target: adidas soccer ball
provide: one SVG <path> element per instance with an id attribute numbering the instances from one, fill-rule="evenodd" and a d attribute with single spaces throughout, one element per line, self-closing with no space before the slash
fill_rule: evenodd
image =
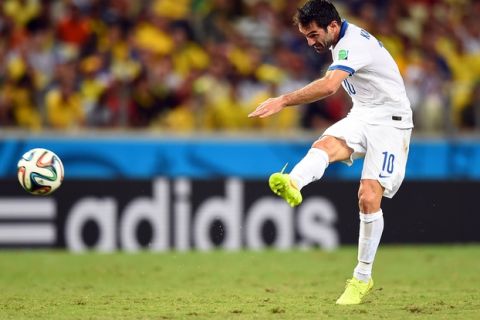
<path id="1" fill-rule="evenodd" d="M 17 165 L 17 173 L 18 179 L 22 187 L 28 192 L 34 195 L 48 195 L 55 191 L 62 183 L 64 176 L 64 170 L 63 165 L 60 159 L 56 154 L 49 150 L 41 148 L 35 148 L 25 153 L 19 161 Z"/>

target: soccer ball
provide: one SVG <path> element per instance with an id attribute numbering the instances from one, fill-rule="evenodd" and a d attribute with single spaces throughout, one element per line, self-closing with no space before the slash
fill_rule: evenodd
<path id="1" fill-rule="evenodd" d="M 25 153 L 18 162 L 17 167 L 18 168 L 17 173 L 18 179 L 22 187 L 28 192 L 34 195 L 48 195 L 55 191 L 62 183 L 64 176 L 64 170 L 63 165 L 60 159 L 56 154 L 49 150 L 41 148 L 35 148 Z"/>

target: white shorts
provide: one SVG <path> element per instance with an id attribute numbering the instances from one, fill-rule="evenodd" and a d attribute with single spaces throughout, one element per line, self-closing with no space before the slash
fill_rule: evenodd
<path id="1" fill-rule="evenodd" d="M 370 179 L 377 180 L 384 188 L 384 197 L 392 198 L 398 190 L 404 178 L 412 129 L 402 129 L 390 126 L 368 124 L 362 121 L 347 117 L 334 124 L 325 131 L 322 136 L 332 136 L 344 140 L 349 147 L 353 149 L 350 159 L 342 161 L 350 166 L 355 159 L 365 157 L 363 167 L 361 179 Z"/>

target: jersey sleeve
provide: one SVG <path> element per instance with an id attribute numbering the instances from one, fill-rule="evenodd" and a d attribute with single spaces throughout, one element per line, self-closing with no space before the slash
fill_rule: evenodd
<path id="1" fill-rule="evenodd" d="M 372 57 L 365 45 L 363 48 L 357 44 L 350 45 L 346 44 L 342 44 L 333 54 L 333 61 L 328 70 L 341 70 L 349 73 L 350 76 L 354 74 L 355 72 L 371 63 Z"/>

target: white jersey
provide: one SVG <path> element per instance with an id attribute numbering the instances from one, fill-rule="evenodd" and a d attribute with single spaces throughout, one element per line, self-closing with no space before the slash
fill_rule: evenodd
<path id="1" fill-rule="evenodd" d="M 353 100 L 353 106 L 347 117 L 357 118 L 370 124 L 382 124 L 402 128 L 413 128 L 412 112 L 403 81 L 396 63 L 389 53 L 377 39 L 366 31 L 343 20 L 341 27 L 340 38 L 337 44 L 331 47 L 333 62 L 327 70 L 342 70 L 351 74 L 342 83 L 343 87 Z"/>

